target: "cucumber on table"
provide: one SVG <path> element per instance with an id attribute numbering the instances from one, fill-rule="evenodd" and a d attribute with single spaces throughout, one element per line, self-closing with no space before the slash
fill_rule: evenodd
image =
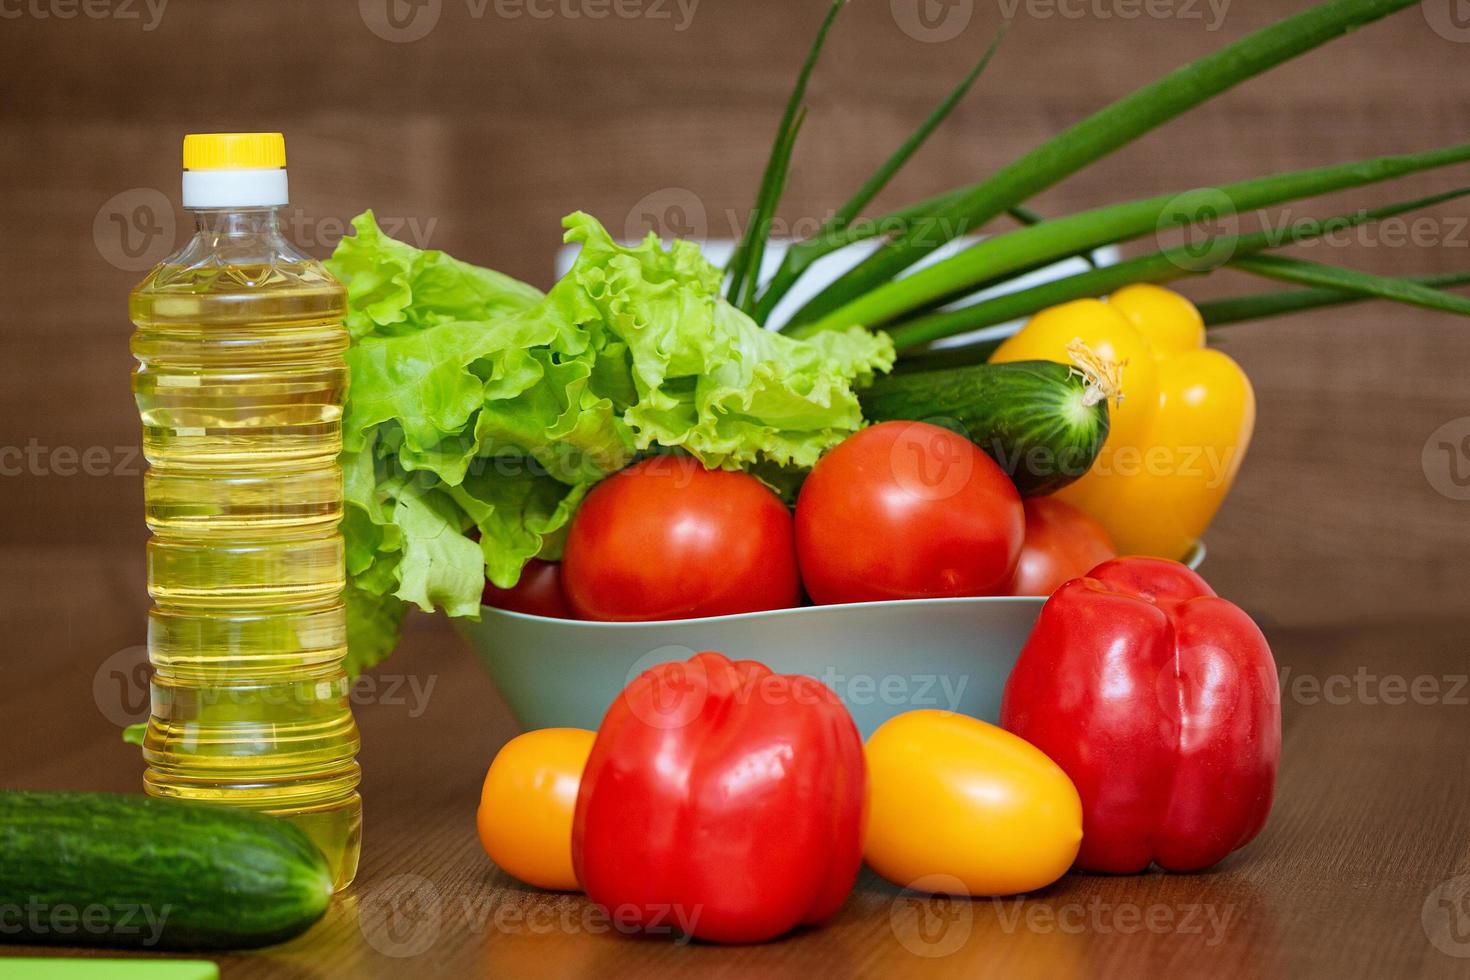
<path id="1" fill-rule="evenodd" d="M 280 819 L 234 808 L 118 794 L 0 791 L 0 942 L 155 949 L 244 949 L 280 942 L 302 933 L 326 912 L 332 892 L 332 877 L 325 858 L 302 832 Z"/>
<path id="2" fill-rule="evenodd" d="M 1027 361 L 895 374 L 879 378 L 858 394 L 865 417 L 873 422 L 893 420 L 928 421 L 962 431 L 1008 473 L 1024 497 L 1051 494 L 1081 477 L 1094 463 L 1107 436 L 1109 425 L 1107 401 L 1114 394 L 1106 380 L 1084 369 L 1046 361 Z"/>

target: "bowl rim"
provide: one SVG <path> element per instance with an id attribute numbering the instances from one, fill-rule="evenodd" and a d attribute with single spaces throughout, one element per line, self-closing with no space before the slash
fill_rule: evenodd
<path id="1" fill-rule="evenodd" d="M 834 604 L 806 605 L 715 616 L 667 620 L 621 621 L 576 620 L 542 616 L 481 605 L 481 623 L 488 615 L 535 624 L 554 624 L 563 628 L 579 628 L 595 631 L 630 631 L 724 623 L 805 615 L 821 611 L 859 608 L 880 611 L 885 609 L 943 607 L 969 604 L 982 605 L 1007 603 L 1040 606 L 1046 602 L 1048 596 L 965 596 L 918 599 L 903 599 Z M 1182 562 L 1194 571 L 1206 558 L 1207 550 L 1203 540 L 1195 542 Z M 462 623 L 467 629 L 476 624 L 472 621 Z"/>

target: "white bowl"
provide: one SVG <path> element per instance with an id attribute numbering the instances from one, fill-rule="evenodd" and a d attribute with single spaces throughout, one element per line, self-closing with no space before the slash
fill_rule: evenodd
<path id="1" fill-rule="evenodd" d="M 654 665 L 714 649 L 734 659 L 754 659 L 781 673 L 807 674 L 825 682 L 846 703 L 864 737 L 894 715 L 921 708 L 942 708 L 997 722 L 1003 686 L 1045 600 L 1039 597 L 979 597 L 812 606 L 710 618 L 637 623 L 611 623 L 553 619 L 482 607 L 481 622 L 456 621 L 524 729 L 563 727 L 596 729 L 613 698 L 638 674 Z M 1196 569 L 1206 554 L 1200 543 L 1185 560 Z"/>
<path id="2" fill-rule="evenodd" d="M 771 312 L 766 325 L 776 328 L 829 285 L 874 253 L 881 243 L 878 239 L 867 239 L 843 247 L 815 261 Z M 1090 253 L 1091 262 L 1075 257 L 1017 275 L 1000 285 L 966 296 L 942 309 L 954 309 L 1084 272 L 1096 265 L 1113 265 L 1122 260 L 1118 246 L 1104 246 Z M 946 243 L 901 274 L 905 276 L 957 254 L 982 240 L 981 236 L 962 236 Z M 942 348 L 1008 336 L 1019 328 L 1021 321 L 986 328 L 938 341 L 933 347 Z M 737 244 L 733 239 L 698 239 L 703 256 L 713 265 L 723 268 L 732 256 Z M 759 279 L 763 282 L 775 273 L 790 246 L 790 241 L 772 239 L 765 250 Z M 559 280 L 570 270 L 580 249 L 580 244 L 562 245 L 555 257 L 555 274 Z M 630 221 L 622 245 L 636 245 L 649 228 L 649 224 Z M 663 234 L 669 229 L 654 227 Z"/>

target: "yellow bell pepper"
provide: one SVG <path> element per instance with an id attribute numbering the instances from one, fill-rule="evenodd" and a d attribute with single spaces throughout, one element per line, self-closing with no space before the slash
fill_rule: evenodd
<path id="1" fill-rule="evenodd" d="M 1092 470 L 1056 495 L 1090 514 L 1109 531 L 1120 552 L 1182 559 L 1210 523 L 1232 484 L 1250 442 L 1255 420 L 1255 397 L 1248 377 L 1230 357 L 1205 346 L 1204 324 L 1197 309 L 1183 296 L 1153 285 L 1133 285 L 1111 296 L 1108 301 L 1081 300 L 1042 311 L 994 353 L 992 363 L 1032 360 L 1070 361 L 1066 349 L 1078 339 L 1099 355 L 1121 365 L 1121 400 L 1112 406 L 1110 433 Z"/>

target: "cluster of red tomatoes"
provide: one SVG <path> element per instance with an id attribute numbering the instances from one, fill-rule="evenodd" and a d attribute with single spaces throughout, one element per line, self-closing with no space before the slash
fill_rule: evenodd
<path id="1" fill-rule="evenodd" d="M 591 490 L 572 523 L 561 564 L 533 560 L 514 589 L 486 588 L 486 605 L 544 616 L 614 621 L 685 619 L 793 607 L 807 599 L 816 604 L 989 595 L 1044 595 L 1116 554 L 1106 533 L 1095 521 L 1065 503 L 1049 498 L 1022 499 L 1002 469 L 969 440 L 947 429 L 921 422 L 887 422 L 857 432 L 825 455 L 806 478 L 793 513 L 769 487 L 747 473 L 705 469 L 688 456 L 653 456 L 607 478 Z"/>

